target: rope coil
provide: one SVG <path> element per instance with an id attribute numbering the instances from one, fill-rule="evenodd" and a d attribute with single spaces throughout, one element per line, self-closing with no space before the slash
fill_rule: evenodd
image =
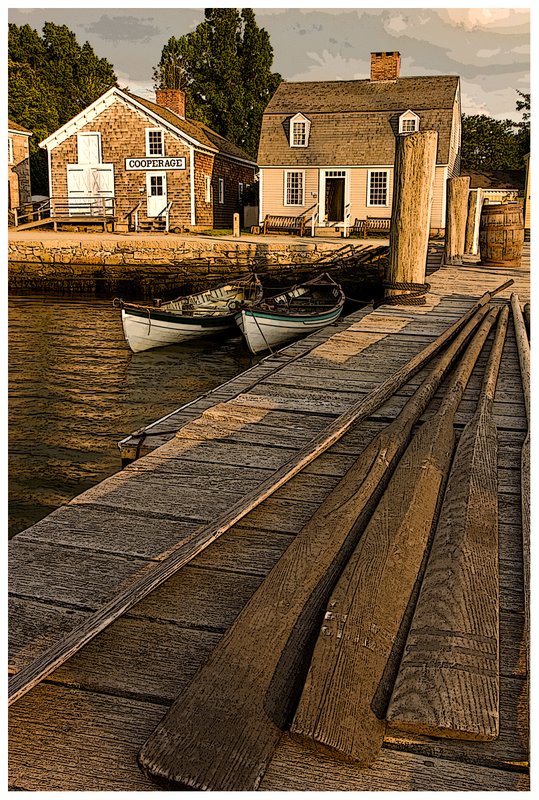
<path id="1" fill-rule="evenodd" d="M 375 308 L 383 304 L 390 305 L 423 305 L 427 302 L 425 296 L 431 287 L 429 283 L 397 282 L 384 280 L 382 283 L 383 287 L 388 289 L 405 291 L 408 294 L 401 294 L 383 298 L 374 305 Z"/>

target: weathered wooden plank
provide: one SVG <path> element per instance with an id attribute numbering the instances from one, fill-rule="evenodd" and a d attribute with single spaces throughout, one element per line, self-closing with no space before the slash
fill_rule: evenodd
<path id="1" fill-rule="evenodd" d="M 14 787 L 29 791 L 155 791 L 155 786 L 144 777 L 136 762 L 136 755 L 141 743 L 162 716 L 163 705 L 138 702 L 125 697 L 116 697 L 43 684 L 11 710 L 9 718 L 9 782 Z"/>
<path id="2" fill-rule="evenodd" d="M 427 756 L 454 758 L 467 763 L 474 763 L 496 767 L 503 765 L 528 766 L 529 760 L 529 719 L 522 709 L 526 707 L 526 680 L 520 679 L 501 677 L 500 684 L 500 728 L 498 738 L 485 741 L 476 741 L 430 736 L 416 732 L 399 729 L 397 725 L 389 722 L 384 741 L 409 752 L 421 753 Z"/>
<path id="3" fill-rule="evenodd" d="M 330 756 L 316 752 L 284 735 L 260 786 L 260 791 L 310 791 L 314 792 L 357 791 L 369 792 L 376 791 L 446 791 L 449 785 L 452 791 L 529 791 L 529 778 L 527 774 L 465 764 L 455 761 L 383 749 L 373 767 L 360 769 L 356 764 L 337 762 Z"/>
<path id="4" fill-rule="evenodd" d="M 241 395 L 241 401 L 260 409 L 265 407 L 272 410 L 297 411 L 304 413 L 323 413 L 334 416 L 343 413 L 358 396 L 347 392 L 332 393 L 288 387 L 267 387 L 260 384 L 256 394 Z M 525 423 L 519 412 L 518 404 L 503 404 L 495 403 L 494 412 L 497 426 L 510 430 L 523 431 Z M 407 398 L 402 395 L 395 395 L 370 416 L 373 419 L 392 419 L 402 410 Z M 474 401 L 464 400 L 455 418 L 455 425 L 465 425 L 472 415 L 475 407 Z M 429 412 L 434 412 L 436 408 L 436 398 L 423 418 L 426 419 Z"/>
<path id="5" fill-rule="evenodd" d="M 160 703 L 172 700 L 179 686 L 184 686 L 192 679 L 203 661 L 207 659 L 221 637 L 221 632 L 197 629 L 190 629 L 169 622 L 145 618 L 141 619 L 126 616 L 93 641 L 67 664 L 55 671 L 53 679 L 55 683 L 91 691 L 112 693 Z M 17 649 L 10 662 L 10 672 L 15 672 L 30 661 L 39 651 L 31 641 L 25 646 Z M 44 604 L 31 603 L 24 610 L 24 619 L 29 620 L 31 610 L 44 622 L 53 623 L 51 612 Z M 54 625 L 60 630 L 66 614 L 66 609 L 54 607 L 55 614 Z M 54 632 L 50 627 L 50 640 Z"/>
<path id="6" fill-rule="evenodd" d="M 9 589 L 11 594 L 39 599 L 60 600 L 64 603 L 76 605 L 83 608 L 91 608 L 108 598 L 113 590 L 120 585 L 147 562 L 142 559 L 124 556 L 113 556 L 71 548 L 26 542 L 15 537 L 9 544 Z"/>

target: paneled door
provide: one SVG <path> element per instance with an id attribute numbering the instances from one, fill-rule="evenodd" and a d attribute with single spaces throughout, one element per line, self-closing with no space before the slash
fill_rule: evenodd
<path id="1" fill-rule="evenodd" d="M 148 172 L 146 175 L 147 197 L 147 213 L 148 217 L 156 217 L 166 208 L 167 202 L 167 191 L 166 172 Z"/>
<path id="2" fill-rule="evenodd" d="M 112 214 L 114 209 L 114 171 L 113 164 L 84 165 L 76 164 L 67 164 L 67 180 L 69 211 L 70 215 L 100 215 L 104 213 Z"/>

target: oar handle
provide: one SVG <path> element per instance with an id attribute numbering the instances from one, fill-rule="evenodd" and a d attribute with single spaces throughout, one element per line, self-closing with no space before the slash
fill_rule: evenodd
<path id="1" fill-rule="evenodd" d="M 530 346 L 520 305 L 519 295 L 515 294 L 511 294 L 510 302 L 513 314 L 513 319 L 519 360 L 526 413 L 528 424 L 530 419 L 530 377 L 531 373 L 530 352 Z"/>
<path id="2" fill-rule="evenodd" d="M 453 376 L 445 396 L 442 402 L 438 414 L 450 417 L 454 416 L 460 403 L 472 372 L 475 366 L 478 357 L 498 314 L 498 309 L 492 308 L 489 312 L 481 324 L 472 341 L 461 360 Z"/>
<path id="3" fill-rule="evenodd" d="M 500 311 L 496 332 L 485 371 L 479 399 L 478 403 L 478 407 L 484 408 L 485 405 L 490 405 L 494 399 L 505 339 L 508 325 L 509 309 L 505 304 Z"/>
<path id="4" fill-rule="evenodd" d="M 513 285 L 514 281 L 513 279 L 509 279 L 499 286 L 492 290 L 486 293 L 490 298 L 501 292 L 510 286 Z M 479 303 L 482 299 L 481 297 Z"/>

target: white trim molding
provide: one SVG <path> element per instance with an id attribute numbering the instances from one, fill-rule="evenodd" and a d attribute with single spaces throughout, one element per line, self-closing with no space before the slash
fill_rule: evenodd
<path id="1" fill-rule="evenodd" d="M 399 116 L 399 134 L 407 134 L 419 131 L 420 125 L 420 117 L 410 109 Z"/>
<path id="2" fill-rule="evenodd" d="M 289 134 L 289 143 L 290 147 L 298 147 L 303 148 L 308 147 L 311 122 L 306 116 L 299 112 L 290 119 Z M 298 132 L 296 136 L 296 128 L 298 128 Z"/>
<path id="3" fill-rule="evenodd" d="M 285 169 L 283 172 L 284 179 L 283 194 L 283 205 L 287 207 L 295 207 L 300 208 L 305 206 L 305 169 Z M 301 189 L 301 202 L 296 203 L 288 201 L 289 195 L 289 189 L 293 191 L 295 189 Z M 295 187 L 289 187 L 288 180 L 288 176 L 294 174 L 301 175 L 301 186 Z"/>

